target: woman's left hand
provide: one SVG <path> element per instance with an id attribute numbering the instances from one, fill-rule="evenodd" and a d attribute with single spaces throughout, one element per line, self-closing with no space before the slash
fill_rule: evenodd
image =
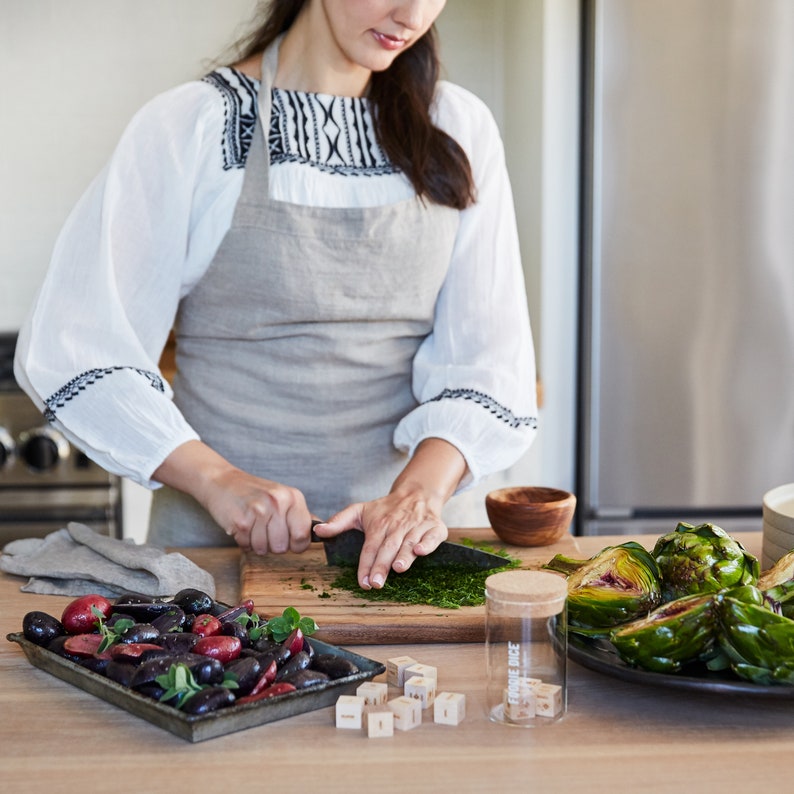
<path id="1" fill-rule="evenodd" d="M 352 504 L 333 516 L 330 520 L 315 527 L 316 534 L 323 538 L 329 538 L 350 529 L 363 530 L 365 538 L 359 559 L 358 580 L 362 589 L 381 588 L 391 569 L 400 574 L 408 569 L 417 557 L 429 554 L 448 536 L 448 529 L 437 513 L 422 494 L 413 492 L 406 493 L 392 492 L 386 496 L 370 502 Z"/>
<path id="2" fill-rule="evenodd" d="M 363 589 L 382 588 L 391 569 L 400 574 L 409 569 L 417 557 L 429 555 L 448 537 L 448 529 L 441 518 L 441 510 L 467 471 L 465 460 L 457 448 L 442 439 L 430 438 L 421 443 L 387 495 L 369 502 L 351 504 L 324 523 L 316 525 L 315 532 L 320 538 L 330 538 L 352 528 L 364 531 L 365 539 L 359 560 L 358 581 Z"/>

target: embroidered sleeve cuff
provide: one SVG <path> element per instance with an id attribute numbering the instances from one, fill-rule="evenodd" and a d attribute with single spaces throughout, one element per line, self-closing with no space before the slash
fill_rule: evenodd
<path id="1" fill-rule="evenodd" d="M 152 489 L 160 486 L 151 480 L 151 475 L 174 449 L 187 441 L 198 439 L 198 435 L 186 421 L 172 401 L 170 388 L 158 373 L 122 366 L 91 370 L 75 378 L 44 400 L 45 417 L 73 444 L 81 449 L 93 460 L 108 471 Z"/>
<path id="2" fill-rule="evenodd" d="M 478 391 L 465 389 L 445 389 L 436 397 L 420 405 L 399 423 L 394 433 L 394 445 L 411 456 L 422 439 L 433 437 L 441 438 L 456 446 L 464 456 L 470 473 L 459 486 L 458 492 L 471 488 L 486 476 L 507 469 L 520 459 L 530 447 L 536 434 L 538 424 L 536 415 L 523 416 L 515 414 L 506 406 Z"/>

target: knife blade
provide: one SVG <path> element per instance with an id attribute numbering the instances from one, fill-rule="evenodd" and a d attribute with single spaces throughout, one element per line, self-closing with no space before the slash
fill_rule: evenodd
<path id="1" fill-rule="evenodd" d="M 435 566 L 463 565 L 480 570 L 487 570 L 504 567 L 509 564 L 508 560 L 496 554 L 462 544 L 449 541 L 443 541 L 434 551 L 422 558 L 427 564 Z M 364 542 L 364 533 L 359 530 L 351 529 L 331 538 L 320 538 L 314 531 L 314 526 L 323 522 L 313 521 L 311 536 L 312 542 L 319 542 L 323 543 L 327 564 L 336 566 L 357 565 Z"/>

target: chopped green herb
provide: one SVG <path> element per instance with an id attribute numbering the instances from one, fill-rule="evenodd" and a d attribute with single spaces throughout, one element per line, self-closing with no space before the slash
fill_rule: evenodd
<path id="1" fill-rule="evenodd" d="M 382 601 L 428 605 L 446 609 L 455 609 L 465 606 L 478 606 L 485 603 L 485 580 L 495 572 L 520 566 L 521 561 L 510 557 L 509 554 L 494 550 L 499 555 L 505 557 L 505 568 L 482 570 L 465 565 L 436 566 L 419 557 L 407 572 L 399 574 L 390 574 L 382 589 L 362 590 L 358 584 L 356 566 L 344 567 L 331 584 L 335 588 L 348 591 L 356 597 L 370 601 Z M 467 545 L 476 546 L 470 541 Z"/>
<path id="2" fill-rule="evenodd" d="M 467 537 L 464 537 L 457 541 L 460 545 L 464 545 L 473 548 L 475 548 L 504 558 L 517 564 L 520 562 L 511 556 L 505 549 L 495 547 L 489 544 L 483 542 L 479 542 Z M 516 567 L 515 565 L 510 567 Z"/>

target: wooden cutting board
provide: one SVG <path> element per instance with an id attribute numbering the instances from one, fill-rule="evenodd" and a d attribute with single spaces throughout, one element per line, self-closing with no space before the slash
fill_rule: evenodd
<path id="1" fill-rule="evenodd" d="M 288 606 L 294 607 L 303 615 L 312 617 L 321 626 L 314 637 L 333 644 L 386 644 L 452 642 L 480 642 L 484 640 L 484 606 L 443 609 L 430 606 L 366 601 L 347 591 L 330 588 L 340 569 L 327 565 L 322 544 L 314 544 L 303 554 L 272 555 L 263 557 L 250 553 L 241 554 L 240 599 L 253 598 L 258 614 L 269 617 L 280 614 Z M 558 553 L 583 558 L 590 556 L 581 553 L 575 537 L 568 535 L 554 545 L 543 547 L 519 547 L 505 545 L 488 529 L 450 529 L 450 541 L 465 538 L 503 548 L 512 556 L 522 561 L 522 567 L 539 568 Z"/>

